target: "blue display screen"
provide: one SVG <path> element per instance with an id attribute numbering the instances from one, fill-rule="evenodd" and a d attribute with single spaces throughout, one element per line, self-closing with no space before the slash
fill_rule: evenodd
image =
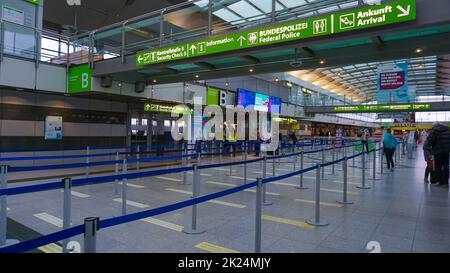
<path id="1" fill-rule="evenodd" d="M 258 111 L 271 112 L 274 110 L 273 112 L 277 114 L 281 114 L 281 108 L 282 102 L 281 98 L 275 97 L 270 96 L 238 88 L 238 92 L 237 101 L 237 105 L 246 108 L 251 105 L 250 109 Z M 271 107 L 274 106 L 274 109 Z"/>
<path id="2" fill-rule="evenodd" d="M 277 114 L 281 114 L 281 108 L 282 102 L 281 98 L 275 97 L 271 97 L 269 107 L 269 111 Z"/>
<path id="3" fill-rule="evenodd" d="M 238 98 L 237 105 L 239 106 L 243 106 L 241 107 L 246 108 L 249 106 L 251 106 L 250 110 L 254 110 L 255 100 L 255 93 L 244 89 L 238 89 Z"/>

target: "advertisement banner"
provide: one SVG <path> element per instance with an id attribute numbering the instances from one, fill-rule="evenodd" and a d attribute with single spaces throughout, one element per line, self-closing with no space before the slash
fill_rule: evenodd
<path id="1" fill-rule="evenodd" d="M 45 140 L 62 140 L 62 127 L 63 117 L 61 116 L 46 116 L 45 123 L 45 133 L 44 131 L 45 136 Z"/>
<path id="2" fill-rule="evenodd" d="M 400 63 L 398 64 L 382 65 L 378 66 L 377 73 L 377 95 L 378 93 L 377 99 L 378 103 L 387 103 L 406 102 L 410 101 L 409 97 L 408 86 L 408 63 Z"/>

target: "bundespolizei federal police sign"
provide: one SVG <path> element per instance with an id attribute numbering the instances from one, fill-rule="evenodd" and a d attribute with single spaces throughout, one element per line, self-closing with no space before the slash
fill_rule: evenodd
<path id="1" fill-rule="evenodd" d="M 416 19 L 416 0 L 398 0 L 379 5 L 367 6 L 346 11 L 292 22 L 284 24 L 237 33 L 209 38 L 198 41 L 186 43 L 160 49 L 138 52 L 136 56 L 136 65 L 141 66 L 172 61 L 230 51 L 262 46 L 329 35 L 339 33 L 365 29 L 414 20 Z"/>

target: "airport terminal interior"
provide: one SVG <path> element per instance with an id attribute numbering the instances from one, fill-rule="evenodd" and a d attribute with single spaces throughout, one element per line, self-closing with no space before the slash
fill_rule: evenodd
<path id="1" fill-rule="evenodd" d="M 450 252 L 449 158 L 450 144 L 450 0 L 0 0 L 0 253 L 446 253 Z"/>

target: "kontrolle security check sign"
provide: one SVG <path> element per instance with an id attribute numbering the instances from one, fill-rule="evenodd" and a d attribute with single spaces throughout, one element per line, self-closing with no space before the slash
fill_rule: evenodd
<path id="1" fill-rule="evenodd" d="M 136 56 L 136 65 L 141 66 L 178 60 L 243 49 L 311 38 L 340 33 L 415 20 L 416 16 L 416 0 L 399 0 L 379 5 L 367 6 L 339 13 L 336 13 L 274 26 L 221 36 L 206 39 L 155 50 L 138 52 Z"/>

